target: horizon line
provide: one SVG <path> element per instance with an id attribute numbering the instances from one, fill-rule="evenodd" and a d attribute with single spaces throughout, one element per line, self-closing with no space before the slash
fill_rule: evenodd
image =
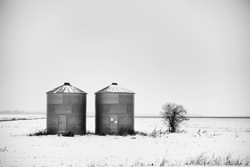
<path id="1" fill-rule="evenodd" d="M 46 116 L 46 111 L 24 111 L 16 110 L 12 111 L 8 110 L 3 110 L 5 111 L 0 111 L 0 114 L 3 115 L 5 114 L 8 115 L 18 114 L 23 115 L 38 115 L 43 114 L 41 115 L 45 114 Z M 234 116 L 230 115 L 226 116 L 221 116 L 223 115 L 218 116 L 212 115 L 214 116 L 208 115 L 194 115 L 190 114 L 192 115 L 186 115 L 187 118 L 250 118 L 250 116 L 249 115 L 241 116 Z M 133 117 L 138 118 L 161 118 L 161 116 L 159 115 L 136 115 Z M 93 112 L 89 113 L 89 115 L 88 116 L 88 112 L 86 113 L 87 117 L 95 117 L 95 114 Z"/>

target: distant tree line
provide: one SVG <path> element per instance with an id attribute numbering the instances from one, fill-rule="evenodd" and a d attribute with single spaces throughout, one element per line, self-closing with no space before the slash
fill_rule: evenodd
<path id="1" fill-rule="evenodd" d="M 3 110 L 5 111 L 0 111 L 0 114 L 9 114 L 24 115 L 45 115 L 46 113 L 47 112 L 39 111 L 27 111 L 13 110 L 15 111 L 7 110 Z"/>

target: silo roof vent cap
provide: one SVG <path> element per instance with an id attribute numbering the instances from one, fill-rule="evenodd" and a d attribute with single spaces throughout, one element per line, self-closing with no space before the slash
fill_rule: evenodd
<path id="1" fill-rule="evenodd" d="M 116 83 L 112 83 L 112 85 L 119 85 Z"/>
<path id="2" fill-rule="evenodd" d="M 65 82 L 64 85 L 70 85 L 70 83 L 69 82 Z"/>

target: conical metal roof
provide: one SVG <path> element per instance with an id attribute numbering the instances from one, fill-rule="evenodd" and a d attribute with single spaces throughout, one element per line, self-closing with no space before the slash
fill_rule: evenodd
<path id="1" fill-rule="evenodd" d="M 117 83 L 112 83 L 112 84 L 102 89 L 95 93 L 96 94 L 112 93 L 124 93 L 129 94 L 127 93 L 131 94 L 133 94 L 135 93 L 125 88 L 121 87 L 119 87 Z"/>
<path id="2" fill-rule="evenodd" d="M 70 84 L 70 83 L 65 82 L 64 85 L 62 85 L 46 93 L 49 94 L 87 94 L 87 93 L 71 85 Z"/>

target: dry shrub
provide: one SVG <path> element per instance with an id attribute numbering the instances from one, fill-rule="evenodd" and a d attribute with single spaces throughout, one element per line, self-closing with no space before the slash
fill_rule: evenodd
<path id="1" fill-rule="evenodd" d="M 68 132 L 66 132 L 62 133 L 62 136 L 67 137 L 74 137 L 74 133 L 70 131 Z"/>
<path id="2" fill-rule="evenodd" d="M 117 135 L 122 136 L 134 135 L 132 136 L 136 135 L 147 136 L 147 134 L 143 132 L 136 131 L 132 129 L 127 128 L 124 128 L 120 129 Z"/>
<path id="3" fill-rule="evenodd" d="M 102 132 L 95 135 L 103 136 L 106 136 L 106 134 Z"/>
<path id="4" fill-rule="evenodd" d="M 188 113 L 187 112 L 185 108 L 181 105 L 180 105 L 173 103 L 167 103 L 162 106 L 163 111 L 161 113 L 161 117 L 163 118 L 164 122 L 168 127 L 169 128 L 169 132 L 172 133 L 177 132 L 179 129 L 180 124 L 184 121 L 190 120 L 184 116 Z"/>
<path id="5" fill-rule="evenodd" d="M 47 136 L 48 135 L 47 130 L 48 129 L 43 129 L 45 130 L 37 130 L 33 133 L 28 134 L 28 136 Z"/>

